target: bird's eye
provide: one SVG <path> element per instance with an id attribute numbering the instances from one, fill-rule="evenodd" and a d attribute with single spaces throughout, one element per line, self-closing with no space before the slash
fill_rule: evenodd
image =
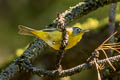
<path id="1" fill-rule="evenodd" d="M 74 27 L 73 29 L 73 33 L 77 35 L 79 32 L 80 34 L 81 29 L 77 27 Z"/>
<path id="2" fill-rule="evenodd" d="M 80 28 L 76 28 L 76 31 L 79 32 L 80 32 Z"/>

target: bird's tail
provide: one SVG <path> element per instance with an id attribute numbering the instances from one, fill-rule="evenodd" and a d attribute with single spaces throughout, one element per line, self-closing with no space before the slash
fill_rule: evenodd
<path id="1" fill-rule="evenodd" d="M 31 32 L 35 30 L 22 25 L 19 25 L 18 28 L 19 28 L 19 32 L 17 33 L 24 35 L 33 35 L 31 36 L 35 35 Z"/>

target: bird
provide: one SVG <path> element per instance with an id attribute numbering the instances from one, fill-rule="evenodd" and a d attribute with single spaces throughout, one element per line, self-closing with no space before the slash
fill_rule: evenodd
<path id="1" fill-rule="evenodd" d="M 62 32 L 58 30 L 55 28 L 49 28 L 38 30 L 34 29 L 21 25 L 19 25 L 18 28 L 19 28 L 19 32 L 17 33 L 24 35 L 29 35 L 38 37 L 44 41 L 51 47 L 56 50 L 60 50 L 61 43 L 62 39 Z M 78 27 L 67 27 L 66 30 L 68 34 L 68 43 L 65 48 L 65 50 L 69 49 L 76 45 L 82 38 L 82 37 L 85 32 L 89 32 L 89 30 L 84 30 Z"/>

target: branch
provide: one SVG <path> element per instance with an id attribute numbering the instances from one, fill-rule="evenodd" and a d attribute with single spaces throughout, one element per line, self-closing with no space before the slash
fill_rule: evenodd
<path id="1" fill-rule="evenodd" d="M 50 71 L 46 70 L 48 71 L 41 69 L 28 65 L 24 64 L 24 65 L 26 69 L 27 70 L 33 73 L 34 74 L 36 74 L 40 76 L 43 75 L 43 76 L 56 77 L 61 77 L 70 76 L 80 72 L 84 70 L 91 69 L 89 68 L 95 67 L 95 64 L 93 60 L 92 62 L 88 63 L 84 63 L 75 67 L 71 68 L 72 69 L 63 70 L 58 73 L 58 71 L 56 70 Z M 120 55 L 112 57 L 108 57 L 110 58 L 104 59 L 97 61 L 97 64 L 100 64 L 98 65 L 103 64 L 108 64 L 108 59 L 109 59 L 110 62 L 114 64 L 115 63 L 120 61 Z"/>
<path id="2" fill-rule="evenodd" d="M 81 17 L 93 11 L 94 11 L 99 8 L 109 4 L 112 3 L 120 2 L 120 0 L 88 0 L 84 2 L 81 2 L 72 7 L 69 8 L 69 9 L 62 13 L 62 17 L 64 18 L 65 22 L 66 26 L 67 25 L 72 21 Z M 48 27 L 57 27 L 59 24 L 58 18 L 56 18 L 53 22 L 52 24 L 48 25 Z"/>
<path id="3" fill-rule="evenodd" d="M 45 42 L 44 42 L 38 38 L 38 39 L 35 40 L 34 43 L 30 44 L 30 46 L 24 51 L 23 55 L 18 58 L 10 65 L 2 72 L 0 74 L 0 80 L 9 80 L 16 76 L 17 75 L 18 75 L 21 70 L 19 64 L 18 65 L 19 61 L 24 61 L 22 62 L 26 61 L 30 62 L 34 60 L 39 54 L 40 53 L 41 54 L 44 50 L 46 46 L 47 46 Z"/>
<path id="4" fill-rule="evenodd" d="M 116 11 L 117 3 L 113 3 L 110 5 L 109 18 L 109 24 L 108 31 L 109 35 L 113 34 L 115 30 L 115 21 Z M 108 41 L 112 43 L 114 42 L 114 37 L 113 37 Z M 111 49 L 110 52 L 108 56 L 112 56 L 113 52 Z"/>
<path id="5" fill-rule="evenodd" d="M 109 19 L 109 26 L 108 30 L 109 28 L 109 33 L 110 35 L 114 33 L 115 27 L 115 21 L 116 11 L 117 3 L 112 3 L 110 6 Z M 114 37 L 109 40 L 110 42 L 114 42 Z"/>
<path id="6" fill-rule="evenodd" d="M 108 31 L 109 35 L 113 34 L 115 30 L 116 26 L 115 28 L 115 21 L 116 11 L 117 3 L 113 3 L 111 4 L 110 5 L 109 18 L 109 24 Z M 109 69 L 106 69 L 105 71 L 104 69 L 104 74 L 102 74 L 102 79 L 105 80 L 105 78 L 108 78 L 108 71 L 106 71 Z M 113 50 L 109 50 L 109 52 L 108 56 L 112 56 L 113 54 L 113 52 L 114 50 L 118 52 L 119 54 L 120 52 L 118 50 L 114 49 Z M 109 43 L 111 43 L 115 42 L 115 37 L 113 36 L 109 41 Z M 109 75 L 113 74 L 114 73 L 118 71 L 116 69 L 113 68 L 115 67 L 111 65 L 111 66 L 114 70 L 115 70 L 117 71 L 115 71 L 111 73 L 110 72 L 112 71 L 109 70 Z M 116 44 L 115 48 L 117 46 Z M 114 78 L 113 76 L 112 78 Z"/>
<path id="7" fill-rule="evenodd" d="M 59 24 L 58 28 L 62 33 L 62 39 L 60 47 L 60 49 L 57 54 L 57 59 L 56 63 L 57 61 L 56 66 L 58 70 L 62 70 L 61 62 L 64 56 L 66 45 L 67 47 L 68 41 L 68 36 L 67 31 L 65 27 L 66 27 L 65 24 L 64 19 L 60 13 L 58 15 L 58 20 Z"/>
<path id="8" fill-rule="evenodd" d="M 120 55 L 108 58 L 106 53 L 104 49 L 105 46 L 107 50 L 108 48 L 108 50 L 112 48 L 113 46 L 117 51 L 116 47 L 120 46 L 119 43 L 120 45 L 119 41 L 118 43 L 105 43 L 107 42 L 116 34 L 118 33 L 116 32 L 114 32 L 111 36 L 106 39 L 98 48 L 97 47 L 93 53 L 92 51 L 92 55 L 91 55 L 89 59 L 88 57 L 88 61 L 93 61 L 88 63 L 83 63 L 87 65 L 86 66 L 82 66 L 83 64 L 77 66 L 73 68 L 66 70 L 60 70 L 58 73 L 58 70 L 48 71 L 43 70 L 32 66 L 32 64 L 28 64 L 24 63 L 22 65 L 24 66 L 25 70 L 26 70 L 38 75 L 39 76 L 43 75 L 44 76 L 55 77 L 53 78 L 58 77 L 63 77 L 72 75 L 77 73 L 87 68 L 83 68 L 85 67 L 93 67 L 95 63 L 96 65 L 96 66 L 98 74 L 98 79 L 101 80 L 100 74 L 99 71 L 100 66 L 98 65 L 105 64 L 106 64 L 106 61 L 114 70 L 115 71 L 116 71 L 116 67 L 115 69 L 113 65 L 112 64 L 112 63 L 116 64 L 114 63 L 118 63 L 116 62 L 120 60 L 120 58 L 117 56 L 120 56 Z M 100 52 L 98 51 L 102 50 L 106 57 L 106 59 L 100 60 L 98 60 L 98 59 Z"/>
<path id="9" fill-rule="evenodd" d="M 0 73 L 0 80 L 7 80 L 11 79 L 17 75 L 15 74 L 18 74 L 20 70 L 20 66 L 19 66 L 18 62 L 23 60 L 23 63 L 26 59 L 29 63 L 29 61 L 33 61 L 38 55 L 39 52 L 41 54 L 44 50 L 46 46 L 46 42 L 45 44 L 42 40 L 38 39 L 36 39 L 25 51 L 22 56 L 21 56 L 8 66 L 5 70 Z M 84 15 L 88 14 L 88 13 L 97 9 L 100 7 L 102 7 L 108 4 L 116 2 L 120 2 L 120 0 L 90 0 L 87 2 L 81 2 L 79 3 L 75 6 L 74 6 L 62 13 L 62 15 L 65 19 L 65 23 L 66 25 L 68 24 L 75 19 L 78 18 L 82 17 Z M 58 19 L 54 20 L 54 22 L 47 27 L 57 27 L 58 25 L 58 20 L 56 20 Z M 88 64 L 81 64 L 85 66 L 86 65 Z M 69 71 L 65 71 L 65 73 L 67 72 Z"/>

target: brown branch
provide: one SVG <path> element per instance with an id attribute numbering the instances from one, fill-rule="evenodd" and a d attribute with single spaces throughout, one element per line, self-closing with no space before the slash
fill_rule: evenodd
<path id="1" fill-rule="evenodd" d="M 116 70 L 116 69 L 109 60 L 107 55 L 105 51 L 103 50 L 105 49 L 101 49 L 103 52 L 105 56 L 107 61 L 108 61 L 108 63 L 112 68 L 115 72 Z"/>
<path id="2" fill-rule="evenodd" d="M 107 42 L 116 34 L 118 33 L 116 32 L 114 32 L 111 36 L 106 39 L 97 49 L 98 50 L 102 48 L 106 42 Z"/>
<path id="3" fill-rule="evenodd" d="M 109 60 L 106 52 L 104 51 L 107 50 L 114 50 L 119 53 L 119 49 L 118 51 L 119 45 L 118 47 L 119 43 L 120 42 L 116 43 L 106 43 L 110 41 L 109 40 L 113 37 L 114 37 L 115 34 L 117 34 L 117 32 L 114 32 L 111 36 L 106 39 L 100 46 L 96 49 L 95 50 L 92 54 L 88 59 L 87 61 L 92 61 L 92 59 L 95 63 L 97 71 L 98 76 L 98 80 L 101 80 L 100 71 L 99 73 L 98 65 L 96 61 L 98 59 L 100 52 L 99 53 L 100 49 L 104 54 L 108 63 L 112 68 L 115 72 L 116 70 L 116 69 Z M 106 46 L 106 44 L 107 44 L 107 45 Z"/>
<path id="4" fill-rule="evenodd" d="M 97 63 L 97 59 L 95 57 L 94 60 L 97 72 L 98 78 L 98 80 L 102 80 L 101 79 L 100 73 L 99 66 Z"/>

